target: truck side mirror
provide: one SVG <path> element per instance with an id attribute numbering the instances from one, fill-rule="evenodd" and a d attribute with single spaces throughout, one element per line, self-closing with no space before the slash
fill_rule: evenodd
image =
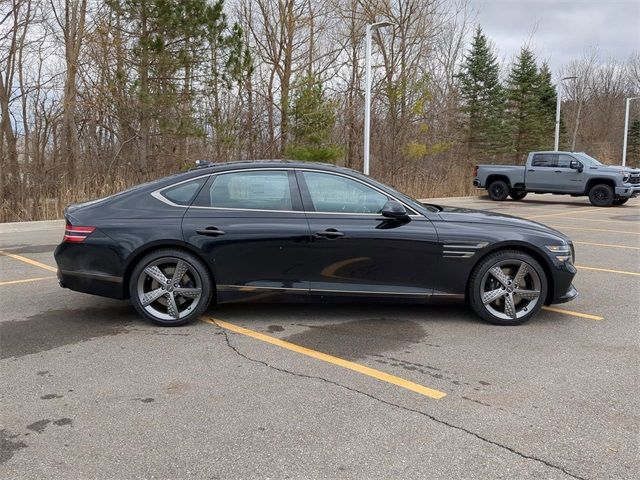
<path id="1" fill-rule="evenodd" d="M 575 160 L 571 160 L 570 163 L 570 168 L 576 170 L 580 173 L 583 171 L 583 167 L 581 163 L 579 161 Z"/>

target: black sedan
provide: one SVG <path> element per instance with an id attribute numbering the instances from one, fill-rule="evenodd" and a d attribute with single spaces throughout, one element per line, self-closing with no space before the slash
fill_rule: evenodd
<path id="1" fill-rule="evenodd" d="M 255 301 L 382 301 L 423 303 L 442 298 L 464 299 L 480 318 L 495 324 L 512 325 L 526 322 L 545 304 L 567 302 L 578 295 L 571 282 L 575 274 L 573 245 L 565 235 L 541 224 L 500 214 L 423 204 L 354 171 L 323 164 L 264 161 L 210 165 L 139 186 L 100 200 L 70 206 L 65 210 L 66 228 L 64 239 L 55 252 L 60 286 L 73 290 L 120 299 L 130 298 L 139 314 L 162 326 L 179 326 L 197 318 L 212 302 Z"/>

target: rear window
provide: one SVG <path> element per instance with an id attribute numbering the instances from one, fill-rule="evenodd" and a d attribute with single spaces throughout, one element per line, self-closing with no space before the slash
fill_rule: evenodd
<path id="1" fill-rule="evenodd" d="M 180 184 L 162 191 L 162 195 L 170 201 L 176 204 L 185 206 L 189 206 L 207 179 L 207 177 L 202 177 L 191 181 Z"/>

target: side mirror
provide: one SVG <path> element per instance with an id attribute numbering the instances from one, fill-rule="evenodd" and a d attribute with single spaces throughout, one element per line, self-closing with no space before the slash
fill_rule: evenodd
<path id="1" fill-rule="evenodd" d="M 391 200 L 386 202 L 381 211 L 381 214 L 385 217 L 395 219 L 401 219 L 408 218 L 408 214 L 404 206 L 400 203 L 396 201 Z"/>
<path id="2" fill-rule="evenodd" d="M 583 171 L 583 167 L 581 163 L 579 161 L 575 160 L 571 160 L 570 163 L 570 168 L 576 170 L 581 173 Z"/>

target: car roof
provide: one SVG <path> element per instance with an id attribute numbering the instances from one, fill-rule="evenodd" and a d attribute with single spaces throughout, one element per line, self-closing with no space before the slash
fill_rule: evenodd
<path id="1" fill-rule="evenodd" d="M 361 175 L 361 172 L 348 168 L 326 163 L 275 159 L 277 160 L 245 160 L 220 163 L 214 163 L 197 167 L 189 170 L 190 173 L 197 172 L 200 174 L 205 174 L 228 170 L 244 169 L 284 167 L 289 168 L 309 168 L 332 171 L 339 171 L 351 174 Z"/>

